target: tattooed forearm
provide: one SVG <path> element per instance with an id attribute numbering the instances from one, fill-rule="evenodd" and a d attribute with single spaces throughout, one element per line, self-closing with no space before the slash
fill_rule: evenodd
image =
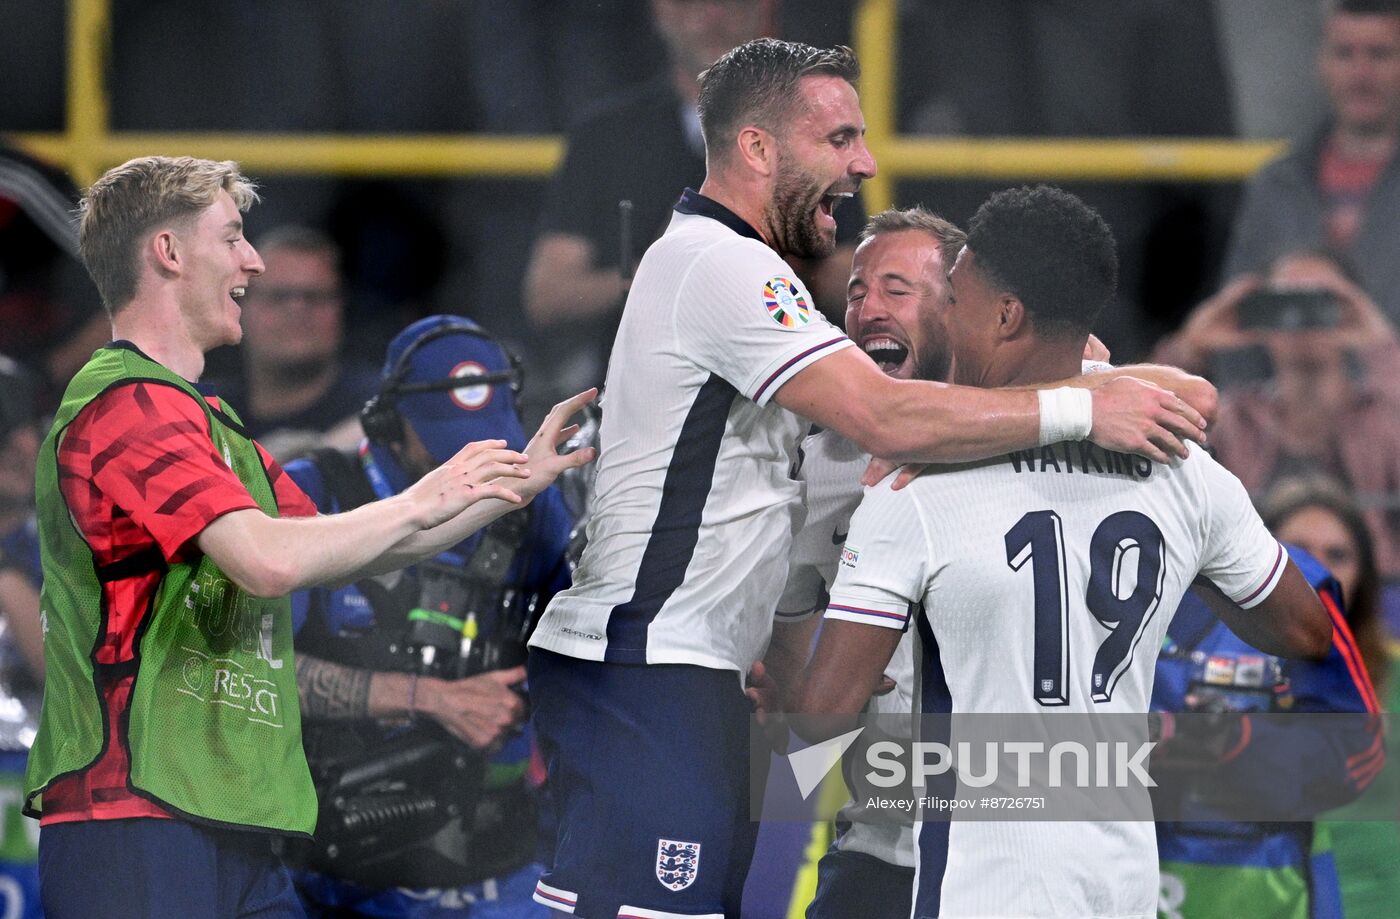
<path id="1" fill-rule="evenodd" d="M 310 719 L 340 719 L 367 717 L 371 675 L 370 671 L 339 664 L 302 654 L 296 654 L 296 671 L 299 699 L 303 716 Z"/>

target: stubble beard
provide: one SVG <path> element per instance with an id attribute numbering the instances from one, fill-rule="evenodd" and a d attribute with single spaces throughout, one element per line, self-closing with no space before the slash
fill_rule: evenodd
<path id="1" fill-rule="evenodd" d="M 777 178 L 769 209 L 768 222 L 774 233 L 776 247 L 783 256 L 805 259 L 820 259 L 831 255 L 835 248 L 834 232 L 828 237 L 817 228 L 815 214 L 823 189 L 813 189 L 809 178 L 799 170 L 790 166 L 785 158 L 780 160 Z"/>

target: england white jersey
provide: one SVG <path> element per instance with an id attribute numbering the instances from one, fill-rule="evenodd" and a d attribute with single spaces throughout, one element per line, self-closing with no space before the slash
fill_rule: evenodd
<path id="1" fill-rule="evenodd" d="M 834 580 L 841 547 L 844 543 L 850 520 L 864 493 L 861 480 L 871 456 L 833 430 L 824 430 L 802 439 L 797 477 L 802 486 L 802 511 L 800 530 L 793 539 L 787 581 L 777 606 L 776 617 L 779 621 L 798 621 L 823 610 L 828 591 Z"/>
<path id="2" fill-rule="evenodd" d="M 804 438 L 800 444 L 798 478 L 803 488 L 803 514 L 800 529 L 793 541 L 788 578 L 776 610 L 778 621 L 798 621 L 824 609 L 829 590 L 835 578 L 838 561 L 850 520 L 865 491 L 861 481 L 871 457 L 855 444 L 833 430 L 822 430 Z M 1085 360 L 1081 366 L 1083 374 L 1112 370 L 1112 364 Z"/>
<path id="3" fill-rule="evenodd" d="M 865 491 L 860 480 L 871 458 L 856 445 L 830 429 L 803 439 L 799 477 L 804 486 L 805 520 L 793 543 L 787 582 L 774 617 L 777 622 L 797 622 L 823 610 L 835 579 L 839 560 L 852 517 Z M 902 823 L 891 821 L 887 812 L 868 819 L 863 804 L 853 800 L 841 806 L 836 823 L 842 828 L 834 844 L 839 850 L 860 852 L 903 867 L 914 866 L 913 822 Z M 910 628 L 900 642 L 884 672 L 896 683 L 893 691 L 872 699 L 867 711 L 883 715 L 908 715 L 913 709 L 914 669 L 917 641 L 916 631 Z M 861 763 L 868 745 L 885 738 L 867 730 L 845 754 L 846 758 Z M 879 722 L 886 727 L 901 723 L 894 718 Z"/>
<path id="4" fill-rule="evenodd" d="M 833 430 L 823 430 L 801 441 L 799 479 L 803 485 L 805 518 L 793 544 L 787 582 L 775 613 L 776 622 L 798 622 L 824 609 L 836 576 L 837 567 L 853 515 L 865 492 L 861 479 L 872 457 Z M 914 866 L 913 823 L 893 823 L 886 812 L 867 818 L 865 805 L 852 799 L 839 810 L 836 823 L 844 829 L 834 842 L 838 849 L 863 853 L 902 867 Z M 868 711 L 879 715 L 904 716 L 913 711 L 914 674 L 918 643 L 917 629 L 907 629 L 884 672 L 896 685 L 890 693 L 872 699 Z M 863 763 L 866 748 L 879 739 L 866 732 L 849 749 L 845 757 Z M 1111 364 L 1084 360 L 1083 374 L 1112 370 Z M 898 717 L 879 722 L 888 728 L 900 723 Z"/>
<path id="5" fill-rule="evenodd" d="M 852 343 L 823 317 L 793 271 L 746 223 L 717 203 L 687 189 L 665 234 L 647 250 L 637 269 L 610 359 L 601 429 L 595 504 L 587 529 L 588 542 L 572 587 L 553 598 L 530 644 L 579 658 L 622 663 L 683 663 L 744 672 L 763 650 L 771 633 L 772 613 L 785 579 L 801 489 L 791 474 L 805 422 L 771 401 L 774 392 L 804 367 Z"/>
<path id="6" fill-rule="evenodd" d="M 1048 711 L 1146 713 L 1157 653 L 1180 598 L 1200 572 L 1246 610 L 1269 596 L 1285 569 L 1286 554 L 1260 520 L 1240 482 L 1194 445 L 1189 458 L 1172 467 L 1074 442 L 1021 451 L 999 460 L 931 469 L 900 493 L 889 489 L 892 478 L 869 491 L 852 519 L 826 616 L 899 629 L 921 605 L 925 622 L 919 693 L 925 712 L 1006 713 Z M 1157 874 L 1155 835 L 1151 822 L 953 822 L 921 827 L 921 834 L 944 834 L 936 848 L 921 840 L 920 887 L 939 896 L 941 916 L 1156 916 Z"/>

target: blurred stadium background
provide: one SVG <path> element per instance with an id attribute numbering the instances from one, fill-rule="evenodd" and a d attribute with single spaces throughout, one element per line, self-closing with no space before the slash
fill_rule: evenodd
<path id="1" fill-rule="evenodd" d="M 159 152 L 236 160 L 261 187 L 263 202 L 247 215 L 249 238 L 290 222 L 323 229 L 343 250 L 350 356 L 378 363 L 391 330 L 433 312 L 459 313 L 477 320 L 521 352 L 536 379 L 549 372 L 545 330 L 532 329 L 522 305 L 522 284 L 548 185 L 564 151 L 563 132 L 596 102 L 664 75 L 667 57 L 644 0 L 0 0 L 0 141 L 66 171 L 80 187 L 127 158 Z M 1120 305 L 1097 330 L 1119 361 L 1142 359 L 1218 286 L 1242 182 L 1326 113 L 1315 61 L 1324 14 L 1321 0 L 754 0 L 769 5 L 769 34 L 822 45 L 851 44 L 862 61 L 861 98 L 880 175 L 863 189 L 865 210 L 920 204 L 963 224 L 991 190 L 1045 180 L 1068 187 L 1104 213 L 1118 237 L 1121 262 Z M 781 879 L 756 895 L 754 915 L 785 914 L 808 826 L 776 827 L 756 876 Z M 611 169 L 627 170 L 631 151 L 619 143 Z M 210 361 L 215 372 L 236 367 L 237 357 L 227 353 Z M 92 290 L 63 289 L 57 296 L 96 302 Z M 1399 600 L 1389 603 L 1393 627 L 1400 622 Z"/>
<path id="2" fill-rule="evenodd" d="M 11 0 L 0 9 L 0 132 L 85 184 L 113 163 L 153 151 L 235 159 L 264 189 L 264 202 L 249 215 L 250 233 L 288 221 L 326 226 L 346 250 L 352 315 L 393 309 L 407 320 L 437 309 L 471 315 L 530 351 L 519 303 L 522 274 L 543 189 L 562 152 L 559 133 L 591 101 L 658 74 L 665 60 L 644 0 L 379 0 L 310 2 L 169 0 Z M 1028 28 L 1014 0 L 968 4 L 943 0 L 785 0 L 772 6 L 773 34 L 818 43 L 850 42 L 863 62 L 862 100 L 882 174 L 866 188 L 866 209 L 919 202 L 962 222 L 990 189 L 1030 179 L 1064 183 L 1108 215 L 1123 248 L 1125 313 L 1102 332 L 1122 358 L 1141 357 L 1214 284 L 1240 180 L 1282 149 L 1278 138 L 1319 111 L 1312 59 L 1319 13 L 1314 0 L 1049 0 L 1050 14 Z M 1250 53 L 1276 65 L 1268 82 L 1252 75 L 1258 64 L 1232 59 L 1228 40 L 1243 33 L 1266 39 Z"/>

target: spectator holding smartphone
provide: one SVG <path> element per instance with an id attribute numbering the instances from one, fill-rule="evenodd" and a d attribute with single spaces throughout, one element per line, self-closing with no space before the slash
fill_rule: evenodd
<path id="1" fill-rule="evenodd" d="M 1231 277 L 1296 248 L 1324 246 L 1346 255 L 1385 316 L 1400 323 L 1400 261 L 1393 256 L 1400 233 L 1400 161 L 1395 153 L 1400 131 L 1400 0 L 1328 0 L 1317 62 L 1319 78 L 1328 102 L 1327 118 L 1247 182 L 1225 261 L 1225 277 Z"/>
<path id="2" fill-rule="evenodd" d="M 1400 337 L 1370 295 L 1357 284 L 1337 257 L 1317 251 L 1295 251 L 1276 260 L 1264 276 L 1241 275 L 1199 306 L 1180 332 L 1163 342 L 1154 358 L 1211 375 L 1221 387 L 1220 417 L 1211 434 L 1217 458 L 1257 495 L 1284 476 L 1323 472 L 1343 482 L 1361 503 L 1374 538 L 1383 575 L 1400 575 L 1400 508 L 1395 507 L 1400 490 L 1400 343 Z"/>
<path id="3" fill-rule="evenodd" d="M 1261 349 L 1278 340 L 1270 331 L 1309 331 L 1354 354 L 1380 383 L 1399 353 L 1400 337 L 1371 295 L 1363 289 L 1345 258 L 1324 250 L 1295 249 L 1277 258 L 1262 275 L 1251 273 L 1239 275 L 1195 308 L 1179 331 L 1163 339 L 1153 356 L 1155 361 L 1175 365 L 1197 373 L 1217 372 L 1239 356 L 1233 352 L 1248 348 Z"/>

